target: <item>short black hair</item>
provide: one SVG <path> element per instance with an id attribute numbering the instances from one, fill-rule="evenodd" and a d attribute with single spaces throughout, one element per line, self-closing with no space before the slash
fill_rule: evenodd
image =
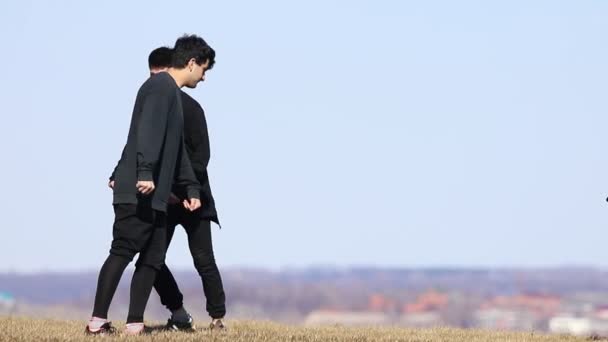
<path id="1" fill-rule="evenodd" d="M 148 58 L 148 64 L 150 69 L 154 69 L 167 68 L 171 66 L 173 50 L 167 47 L 160 47 L 153 50 L 150 54 Z"/>
<path id="2" fill-rule="evenodd" d="M 180 69 L 184 68 L 191 59 L 194 58 L 197 64 L 201 65 L 208 60 L 209 62 L 207 70 L 211 69 L 215 63 L 215 51 L 206 43 L 204 39 L 196 35 L 185 35 L 176 40 L 173 50 L 171 66 Z"/>

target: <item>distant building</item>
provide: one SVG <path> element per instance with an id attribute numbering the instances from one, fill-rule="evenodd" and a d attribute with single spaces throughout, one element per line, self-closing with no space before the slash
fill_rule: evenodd
<path id="1" fill-rule="evenodd" d="M 310 313 L 305 320 L 305 325 L 344 325 L 348 326 L 373 325 L 383 325 L 390 324 L 391 320 L 387 314 L 381 312 L 365 311 L 342 311 L 318 310 Z"/>
<path id="2" fill-rule="evenodd" d="M 373 294 L 369 297 L 368 304 L 368 310 L 374 312 L 395 313 L 398 308 L 397 302 L 393 299 L 389 298 L 382 294 L 377 293 Z"/>
<path id="3" fill-rule="evenodd" d="M 608 320 L 608 306 L 604 305 L 599 305 L 594 308 L 595 309 L 594 316 L 599 319 L 606 320 Z"/>
<path id="4" fill-rule="evenodd" d="M 554 296 L 540 295 L 519 295 L 515 296 L 499 296 L 482 304 L 480 308 L 474 312 L 474 326 L 481 328 L 509 330 L 546 330 L 549 319 L 553 317 L 559 310 L 560 306 L 560 298 Z"/>
<path id="5" fill-rule="evenodd" d="M 403 306 L 402 311 L 403 314 L 426 313 L 432 311 L 437 311 L 443 309 L 447 307 L 449 303 L 449 296 L 446 294 L 431 290 L 420 295 L 414 303 L 408 303 Z"/>
<path id="6" fill-rule="evenodd" d="M 400 318 L 398 324 L 409 327 L 434 327 L 441 326 L 445 325 L 439 312 L 432 311 L 428 311 L 426 312 L 421 312 L 409 313 L 403 314 Z"/>
<path id="7" fill-rule="evenodd" d="M 0 292 L 0 314 L 8 315 L 13 314 L 16 310 L 16 301 L 12 295 L 8 293 L 4 292 Z"/>
<path id="8" fill-rule="evenodd" d="M 581 317 L 567 316 L 556 316 L 549 321 L 549 331 L 553 333 L 564 334 L 568 334 L 582 336 L 587 336 L 596 334 L 602 336 L 608 335 L 608 320 L 589 317 Z"/>
<path id="9" fill-rule="evenodd" d="M 538 318 L 536 317 L 530 312 L 526 310 L 520 310 L 496 308 L 489 308 L 487 309 L 483 309 L 477 310 L 474 314 L 474 323 L 477 328 L 488 329 L 511 330 L 524 330 L 528 331 L 537 329 Z"/>
<path id="10" fill-rule="evenodd" d="M 587 335 L 591 332 L 592 326 L 591 319 L 583 317 L 563 316 L 556 316 L 549 321 L 549 331 L 553 333 L 562 334 L 583 335 Z"/>
<path id="11" fill-rule="evenodd" d="M 549 324 L 549 331 L 554 333 L 578 335 L 580 336 L 597 334 L 603 336 L 608 335 L 608 307 L 604 305 L 599 305 L 594 307 L 589 303 L 585 303 L 581 306 L 584 308 L 577 311 L 568 313 L 562 313 L 550 319 Z"/>

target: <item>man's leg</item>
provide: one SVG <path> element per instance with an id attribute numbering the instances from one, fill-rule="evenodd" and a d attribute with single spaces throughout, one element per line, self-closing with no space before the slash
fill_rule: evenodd
<path id="1" fill-rule="evenodd" d="M 183 296 L 172 274 L 166 264 L 164 263 L 158 273 L 154 284 L 154 288 L 158 294 L 163 305 L 172 312 L 181 309 L 183 306 Z M 180 218 L 182 214 L 179 210 L 180 208 L 174 205 L 171 205 L 168 210 L 167 221 L 167 230 L 166 249 L 168 250 L 170 244 L 176 227 L 180 222 Z"/>
<path id="2" fill-rule="evenodd" d="M 127 330 L 130 331 L 129 324 L 136 326 L 135 332 L 143 330 L 143 318 L 146 305 L 155 281 L 156 275 L 164 262 L 166 250 L 166 214 L 162 212 L 154 210 L 150 208 L 146 208 L 139 213 L 151 227 L 151 233 L 146 244 L 142 250 L 138 262 L 139 265 L 134 272 L 131 285 L 129 312 L 127 320 Z"/>
<path id="3" fill-rule="evenodd" d="M 104 263 L 99 274 L 96 294 L 94 304 L 93 317 L 104 319 L 107 319 L 109 308 L 110 305 L 124 270 L 131 260 L 126 257 L 110 254 Z"/>
<path id="4" fill-rule="evenodd" d="M 195 267 L 201 278 L 206 299 L 206 310 L 213 319 L 219 319 L 223 318 L 226 312 L 225 303 L 225 295 L 219 270 L 216 264 L 213 251 L 211 233 L 211 225 L 209 220 L 202 219 L 194 212 L 189 218 L 185 225 L 188 236 L 188 241 L 191 254 L 192 255 Z"/>
<path id="5" fill-rule="evenodd" d="M 183 295 L 180 290 L 175 279 L 165 262 L 157 274 L 154 287 L 160 298 L 162 304 L 171 312 L 171 316 L 167 323 L 166 327 L 172 330 L 193 331 L 194 327 L 192 318 L 183 305 Z M 176 225 L 181 224 L 184 216 L 185 209 L 179 205 L 170 205 L 168 209 L 167 222 L 167 251 L 170 244 Z"/>
<path id="6" fill-rule="evenodd" d="M 113 230 L 113 239 L 110 254 L 104 263 L 99 274 L 92 317 L 87 327 L 88 332 L 95 333 L 99 331 L 106 322 L 110 305 L 124 270 L 133 257 L 140 249 L 141 244 L 142 226 L 137 214 L 137 205 L 133 204 L 119 204 L 114 205 L 115 219 Z"/>

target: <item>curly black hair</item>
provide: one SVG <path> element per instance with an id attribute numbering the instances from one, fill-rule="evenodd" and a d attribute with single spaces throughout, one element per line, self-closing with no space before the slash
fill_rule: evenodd
<path id="1" fill-rule="evenodd" d="M 215 63 L 215 51 L 206 43 L 204 39 L 196 35 L 184 35 L 177 40 L 173 49 L 171 67 L 180 69 L 184 68 L 193 57 L 197 64 L 201 65 L 208 61 L 209 61 L 207 70 L 211 69 Z"/>

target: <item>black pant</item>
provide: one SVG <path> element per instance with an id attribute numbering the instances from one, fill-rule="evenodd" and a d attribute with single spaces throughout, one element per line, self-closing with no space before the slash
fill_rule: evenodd
<path id="1" fill-rule="evenodd" d="M 201 217 L 199 212 L 189 212 L 180 205 L 171 205 L 168 210 L 167 221 L 167 249 L 172 238 L 176 225 L 181 224 L 184 228 L 188 236 L 188 243 L 195 267 L 202 281 L 204 293 L 206 298 L 206 310 L 212 318 L 223 318 L 226 312 L 225 303 L 225 295 L 221 278 L 214 256 L 212 244 L 210 220 Z M 183 297 L 173 276 L 166 264 L 161 267 L 157 275 L 154 287 L 161 299 L 161 303 L 171 310 L 179 309 L 183 304 Z"/>
<path id="2" fill-rule="evenodd" d="M 136 322 L 143 322 L 143 314 L 157 273 L 164 263 L 166 248 L 166 214 L 152 209 L 148 204 L 114 204 L 115 218 L 113 230 L 113 239 L 109 255 L 101 269 L 99 275 L 94 307 L 93 316 L 107 318 L 109 307 L 121 277 L 127 265 L 132 261 L 134 256 L 139 252 L 138 264 L 140 265 L 133 275 L 131 286 L 129 312 L 127 323 Z"/>

